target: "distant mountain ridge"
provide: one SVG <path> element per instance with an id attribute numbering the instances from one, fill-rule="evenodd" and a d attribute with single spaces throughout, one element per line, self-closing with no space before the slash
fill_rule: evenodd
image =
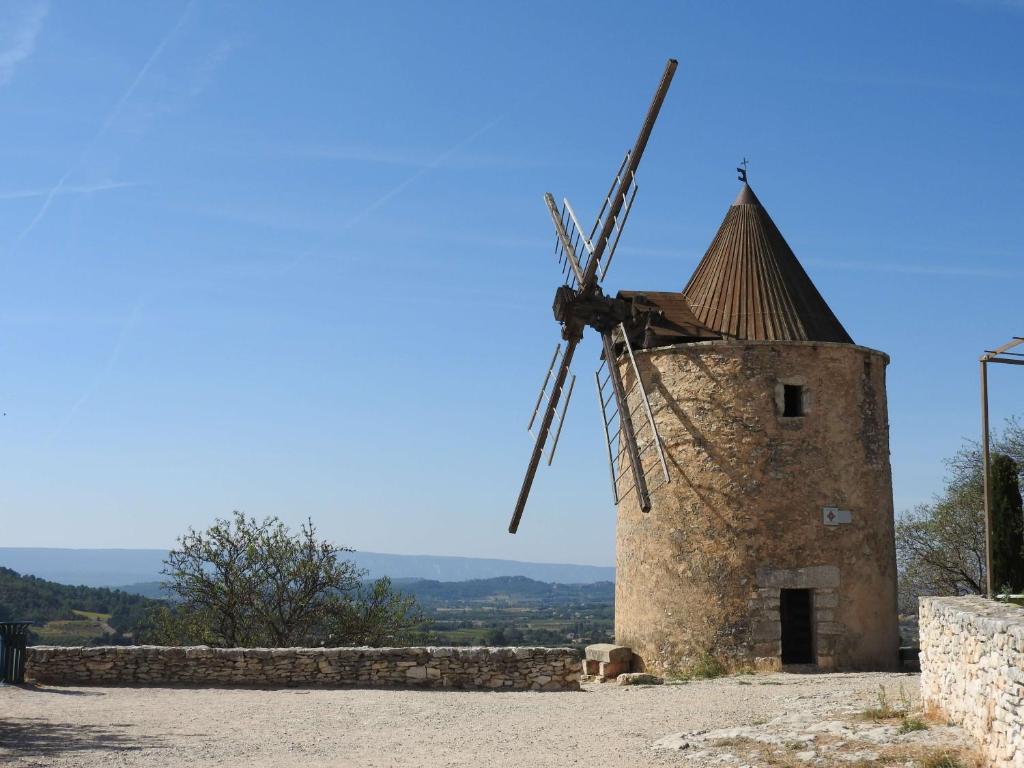
<path id="1" fill-rule="evenodd" d="M 614 581 L 615 567 L 566 564 L 540 563 L 495 559 L 447 556 L 385 554 L 358 551 L 344 554 L 367 572 L 370 578 L 388 576 L 394 579 L 427 579 L 437 581 L 462 581 L 503 577 L 523 576 L 536 581 L 566 584 L 585 584 Z M 0 548 L 0 566 L 58 583 L 100 587 L 114 587 L 161 580 L 162 564 L 167 552 L 157 549 Z"/>
<path id="2" fill-rule="evenodd" d="M 412 595 L 422 604 L 439 603 L 446 605 L 458 601 L 470 601 L 491 598 L 510 598 L 518 600 L 551 601 L 563 604 L 576 600 L 603 601 L 611 605 L 614 601 L 614 584 L 609 581 L 596 582 L 584 584 L 546 583 L 520 576 L 514 576 L 460 581 L 455 582 L 420 579 L 396 579 L 395 586 L 404 593 Z"/>

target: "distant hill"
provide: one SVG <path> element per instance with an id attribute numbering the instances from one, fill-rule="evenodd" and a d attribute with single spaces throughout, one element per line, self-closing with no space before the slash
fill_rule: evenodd
<path id="1" fill-rule="evenodd" d="M 488 599 L 506 599 L 516 602 L 547 602 L 561 604 L 570 604 L 577 601 L 614 603 L 614 584 L 608 581 L 585 584 L 564 584 L 543 582 L 520 576 L 513 576 L 451 582 L 431 580 L 397 580 L 394 585 L 403 592 L 414 596 L 422 605 L 434 602 L 447 603 Z"/>
<path id="2" fill-rule="evenodd" d="M 418 578 L 440 581 L 460 581 L 501 577 L 522 576 L 541 582 L 568 584 L 583 584 L 614 580 L 614 567 L 523 562 L 510 560 L 424 555 L 401 555 L 365 552 L 353 552 L 345 555 L 367 571 L 370 578 L 388 576 L 394 579 Z M 51 548 L 0 548 L 0 565 L 55 582 L 100 587 L 117 587 L 158 581 L 166 551 L 155 549 L 73 549 Z"/>
<path id="3" fill-rule="evenodd" d="M 162 582 L 158 581 L 150 582 L 138 582 L 119 586 L 118 589 L 127 593 L 141 596 L 153 599 L 167 600 L 173 598 L 162 588 Z"/>
<path id="4" fill-rule="evenodd" d="M 418 578 L 440 581 L 459 581 L 517 576 L 543 582 L 567 584 L 580 584 L 604 581 L 614 581 L 615 567 L 566 564 L 538 563 L 509 560 L 445 556 L 384 554 L 358 551 L 345 555 L 367 571 L 370 578 L 388 576 L 393 579 Z"/>
<path id="5" fill-rule="evenodd" d="M 124 633 L 130 632 L 145 614 L 152 601 L 140 596 L 106 588 L 66 585 L 28 575 L 22 575 L 8 568 L 0 567 L 0 621 L 24 620 L 33 622 L 34 641 L 61 644 L 87 643 L 102 638 L 104 642 L 114 642 Z"/>
<path id="6" fill-rule="evenodd" d="M 580 601 L 614 603 L 614 583 L 609 581 L 569 584 L 541 582 L 522 576 L 512 576 L 458 581 L 443 581 L 414 578 L 398 578 L 393 580 L 396 589 L 413 596 L 422 604 L 505 599 L 514 602 L 535 602 L 559 604 L 569 604 Z M 168 594 L 163 591 L 160 582 L 141 582 L 118 587 L 122 591 L 154 599 L 168 599 Z"/>
<path id="7" fill-rule="evenodd" d="M 58 583 L 102 587 L 114 587 L 129 583 L 159 580 L 166 551 L 153 549 L 74 549 L 52 548 L 0 548 L 0 565 L 24 574 L 29 574 Z"/>
<path id="8" fill-rule="evenodd" d="M 425 643 L 460 645 L 565 645 L 568 641 L 578 646 L 611 639 L 614 608 L 614 583 L 607 581 L 579 584 L 545 583 L 522 576 L 504 576 L 495 578 L 448 581 L 408 578 L 394 579 L 397 589 L 414 597 L 423 610 Z M 30 642 L 34 644 L 73 645 L 119 644 L 133 642 L 139 625 L 155 602 L 148 597 L 163 597 L 159 582 L 140 582 L 121 589 L 64 585 L 0 567 L 0 620 L 32 620 Z"/>

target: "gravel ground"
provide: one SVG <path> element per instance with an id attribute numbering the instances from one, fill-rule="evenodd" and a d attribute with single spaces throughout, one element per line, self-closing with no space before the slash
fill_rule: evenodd
<path id="1" fill-rule="evenodd" d="M 795 730 L 875 705 L 880 684 L 896 699 L 901 685 L 912 698 L 917 696 L 917 675 L 856 673 L 852 674 L 780 674 L 732 677 L 674 685 L 624 687 L 613 684 L 587 684 L 581 692 L 550 693 L 389 690 L 269 690 L 156 688 L 0 687 L 0 764 L 7 766 L 104 766 L 162 768 L 229 766 L 289 768 L 331 766 L 592 766 L 598 768 L 711 764 L 723 765 L 760 764 L 751 753 L 721 745 L 751 743 L 749 736 L 775 732 L 765 743 L 789 744 Z M 819 765 L 833 762 L 798 735 L 803 744 L 800 760 Z M 945 736 L 928 730 L 930 742 L 959 738 L 950 728 L 936 726 Z M 713 739 L 716 729 L 731 729 L 729 738 Z"/>

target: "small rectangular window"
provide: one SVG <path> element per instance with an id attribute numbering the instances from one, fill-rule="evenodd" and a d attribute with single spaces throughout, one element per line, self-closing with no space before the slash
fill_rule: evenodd
<path id="1" fill-rule="evenodd" d="M 788 417 L 797 417 L 804 416 L 804 388 L 800 385 L 792 385 L 786 384 L 784 387 L 784 405 L 783 416 Z"/>

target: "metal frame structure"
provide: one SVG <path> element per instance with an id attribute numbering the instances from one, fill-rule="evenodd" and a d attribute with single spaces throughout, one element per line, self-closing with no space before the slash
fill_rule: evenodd
<path id="1" fill-rule="evenodd" d="M 992 598 L 994 594 L 992 567 L 992 542 L 991 535 L 992 529 L 990 487 L 990 438 L 988 392 L 988 377 L 987 364 L 998 363 L 1016 365 L 1024 365 L 1024 354 L 1010 350 L 1024 343 L 1024 337 L 1014 337 L 1011 341 L 993 350 L 988 350 L 979 358 L 981 391 L 982 429 L 983 497 L 985 524 L 986 568 L 986 589 L 987 597 Z"/>
<path id="2" fill-rule="evenodd" d="M 15 684 L 19 685 L 24 683 L 24 677 L 28 631 L 31 623 L 27 621 L 7 621 L 0 623 L 0 683 Z"/>

